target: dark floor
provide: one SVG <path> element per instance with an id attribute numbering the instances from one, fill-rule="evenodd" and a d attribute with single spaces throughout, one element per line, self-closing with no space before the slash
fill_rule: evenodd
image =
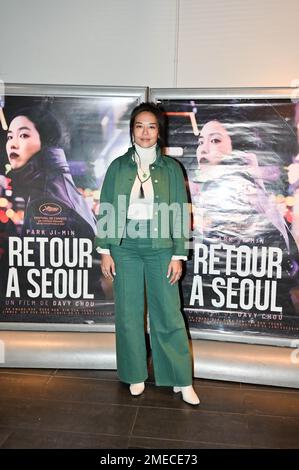
<path id="1" fill-rule="evenodd" d="M 16 369 L 0 369 L 0 448 L 71 449 L 93 448 L 98 449 L 132 449 L 143 448 L 152 449 L 251 448 L 299 448 L 299 390 L 246 384 L 195 379 L 195 387 L 202 401 L 200 407 L 193 407 L 183 402 L 179 395 L 173 393 L 170 388 L 155 387 L 152 376 L 148 381 L 144 395 L 137 397 L 130 396 L 127 386 L 119 382 L 115 371 L 94 370 Z"/>

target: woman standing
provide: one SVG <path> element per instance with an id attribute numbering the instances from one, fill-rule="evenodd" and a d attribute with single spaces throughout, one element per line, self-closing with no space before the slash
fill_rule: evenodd
<path id="1" fill-rule="evenodd" d="M 192 386 L 192 365 L 187 334 L 180 308 L 180 302 L 177 282 L 182 274 L 182 260 L 187 259 L 188 221 L 188 202 L 183 174 L 178 162 L 161 154 L 161 147 L 164 131 L 164 116 L 155 104 L 143 103 L 132 111 L 130 123 L 130 131 L 132 146 L 124 155 L 114 160 L 108 168 L 102 188 L 100 202 L 100 213 L 98 223 L 97 249 L 101 254 L 101 266 L 104 276 L 114 281 L 116 321 L 116 343 L 118 375 L 122 381 L 130 384 L 131 395 L 140 395 L 145 390 L 144 382 L 148 376 L 145 338 L 144 331 L 144 291 L 146 291 L 150 322 L 150 333 L 155 379 L 157 385 L 172 386 L 175 392 L 181 392 L 184 401 L 193 405 L 199 404 L 199 400 Z"/>

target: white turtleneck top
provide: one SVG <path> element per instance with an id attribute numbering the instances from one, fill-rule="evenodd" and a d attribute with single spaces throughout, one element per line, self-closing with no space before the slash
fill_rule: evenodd
<path id="1" fill-rule="evenodd" d="M 134 158 L 136 162 L 139 179 L 137 175 L 133 184 L 130 196 L 127 219 L 144 220 L 152 219 L 153 216 L 154 194 L 152 182 L 150 175 L 150 171 L 149 166 L 156 160 L 156 144 L 153 146 L 148 148 L 144 148 L 135 143 L 134 145 L 136 150 Z M 173 255 L 172 260 L 186 260 L 188 256 Z M 141 185 L 140 180 L 145 182 L 142 185 L 144 193 L 144 198 L 140 199 L 139 194 Z M 97 251 L 101 254 L 110 254 L 110 250 L 98 248 Z"/>
<path id="2" fill-rule="evenodd" d="M 150 174 L 149 166 L 156 160 L 156 143 L 154 146 L 147 148 L 143 148 L 135 143 L 134 145 L 136 150 L 135 155 L 135 160 L 137 165 L 138 177 L 137 174 L 131 191 L 127 219 L 141 220 L 152 219 L 153 215 L 154 192 L 153 189 L 152 180 Z M 145 182 L 142 185 L 144 193 L 144 198 L 140 199 L 139 195 L 141 186 L 140 180 Z"/>

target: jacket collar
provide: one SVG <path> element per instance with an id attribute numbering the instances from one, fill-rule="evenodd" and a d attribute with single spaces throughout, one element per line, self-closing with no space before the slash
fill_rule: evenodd
<path id="1" fill-rule="evenodd" d="M 157 144 L 156 150 L 157 154 L 156 159 L 152 164 L 153 165 L 162 167 L 165 165 L 164 158 L 161 151 L 161 149 Z M 135 151 L 133 146 L 131 147 L 130 147 L 124 156 L 125 157 L 128 159 L 129 165 L 134 166 L 136 165 L 134 158 L 134 153 Z"/>

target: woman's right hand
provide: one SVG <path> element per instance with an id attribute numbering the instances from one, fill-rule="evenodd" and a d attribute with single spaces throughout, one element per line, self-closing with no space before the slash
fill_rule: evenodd
<path id="1" fill-rule="evenodd" d="M 104 276 L 104 277 L 113 281 L 114 276 L 116 275 L 115 268 L 115 264 L 113 259 L 111 255 L 107 254 L 101 254 L 101 269 Z"/>

